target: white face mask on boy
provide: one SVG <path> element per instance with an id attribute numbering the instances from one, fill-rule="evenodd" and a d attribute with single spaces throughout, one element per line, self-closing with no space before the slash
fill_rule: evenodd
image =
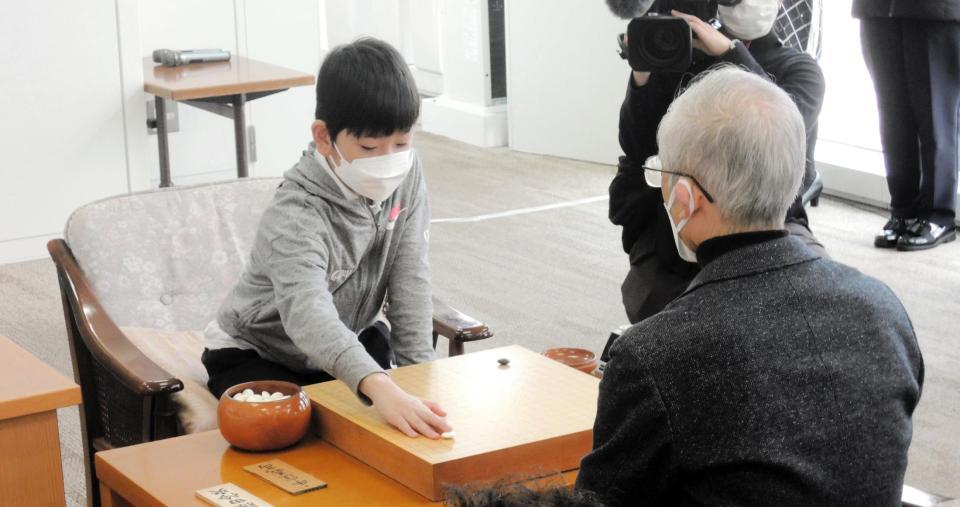
<path id="1" fill-rule="evenodd" d="M 778 13 L 780 0 L 744 0 L 739 4 L 733 7 L 725 6 L 719 6 L 718 10 L 721 23 L 728 33 L 737 39 L 747 41 L 758 39 L 768 34 L 772 29 Z"/>
<path id="2" fill-rule="evenodd" d="M 680 239 L 679 234 L 686 225 L 695 210 L 695 206 L 692 198 L 693 194 L 692 189 L 687 181 L 680 179 L 672 188 L 668 202 L 664 203 L 669 221 L 672 229 L 673 235 L 679 256 L 687 262 L 696 263 L 697 259 L 696 253 L 690 248 Z M 675 201 L 677 188 L 681 185 L 685 185 L 690 198 L 688 199 L 689 205 L 688 209 L 689 213 L 687 218 L 682 219 L 679 223 L 675 223 L 671 213 L 671 209 Z"/>
<path id="3" fill-rule="evenodd" d="M 348 162 L 335 144 L 333 145 L 340 158 L 340 163 L 333 170 L 345 185 L 358 194 L 368 198 L 377 203 L 384 201 L 398 188 L 410 170 L 412 163 L 413 149 L 406 150 L 376 157 L 356 158 L 352 161 Z"/>

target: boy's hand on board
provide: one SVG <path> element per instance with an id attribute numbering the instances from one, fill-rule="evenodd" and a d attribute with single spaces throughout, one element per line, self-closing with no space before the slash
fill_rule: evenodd
<path id="1" fill-rule="evenodd" d="M 366 377 L 360 382 L 359 390 L 372 400 L 374 406 L 386 421 L 409 437 L 416 437 L 420 434 L 432 439 L 440 438 L 441 433 L 452 431 L 452 427 L 445 420 L 446 412 L 434 402 L 419 399 L 409 394 L 396 385 L 388 375 L 377 373 Z"/>

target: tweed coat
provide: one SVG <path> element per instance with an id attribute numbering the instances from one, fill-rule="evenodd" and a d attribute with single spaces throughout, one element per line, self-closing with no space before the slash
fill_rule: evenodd
<path id="1" fill-rule="evenodd" d="M 598 493 L 611 505 L 899 505 L 912 430 L 911 416 L 918 401 L 923 379 L 923 362 L 911 322 L 899 299 L 884 284 L 840 263 L 818 257 L 794 237 L 784 237 L 728 251 L 707 264 L 684 293 L 661 312 L 637 324 L 615 342 L 602 382 L 594 431 L 594 450 L 583 459 L 576 487 Z"/>

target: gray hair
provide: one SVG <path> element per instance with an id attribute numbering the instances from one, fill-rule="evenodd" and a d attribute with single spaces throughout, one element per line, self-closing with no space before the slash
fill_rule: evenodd
<path id="1" fill-rule="evenodd" d="M 682 172 L 692 175 L 711 194 L 723 218 L 733 223 L 738 231 L 783 226 L 786 213 L 798 194 L 804 173 L 806 154 L 806 137 L 803 119 L 788 94 L 768 80 L 733 66 L 726 66 L 704 73 L 679 97 L 673 102 L 660 124 L 657 137 L 664 170 Z"/>

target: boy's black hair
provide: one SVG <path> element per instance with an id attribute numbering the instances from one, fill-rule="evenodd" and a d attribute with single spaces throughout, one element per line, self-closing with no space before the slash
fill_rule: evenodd
<path id="1" fill-rule="evenodd" d="M 352 135 L 380 137 L 410 130 L 419 115 L 420 99 L 416 84 L 407 64 L 397 50 L 385 42 L 372 38 L 361 38 L 352 43 L 339 46 L 331 50 L 320 68 L 317 80 L 315 118 L 326 122 L 332 142 L 343 129 Z"/>
<path id="2" fill-rule="evenodd" d="M 577 490 L 561 485 L 546 486 L 541 489 L 532 489 L 522 484 L 512 484 L 504 479 L 492 485 L 473 484 L 465 486 L 449 485 L 445 487 L 445 505 L 449 507 L 604 507 L 601 498 L 594 493 L 584 490 Z"/>

